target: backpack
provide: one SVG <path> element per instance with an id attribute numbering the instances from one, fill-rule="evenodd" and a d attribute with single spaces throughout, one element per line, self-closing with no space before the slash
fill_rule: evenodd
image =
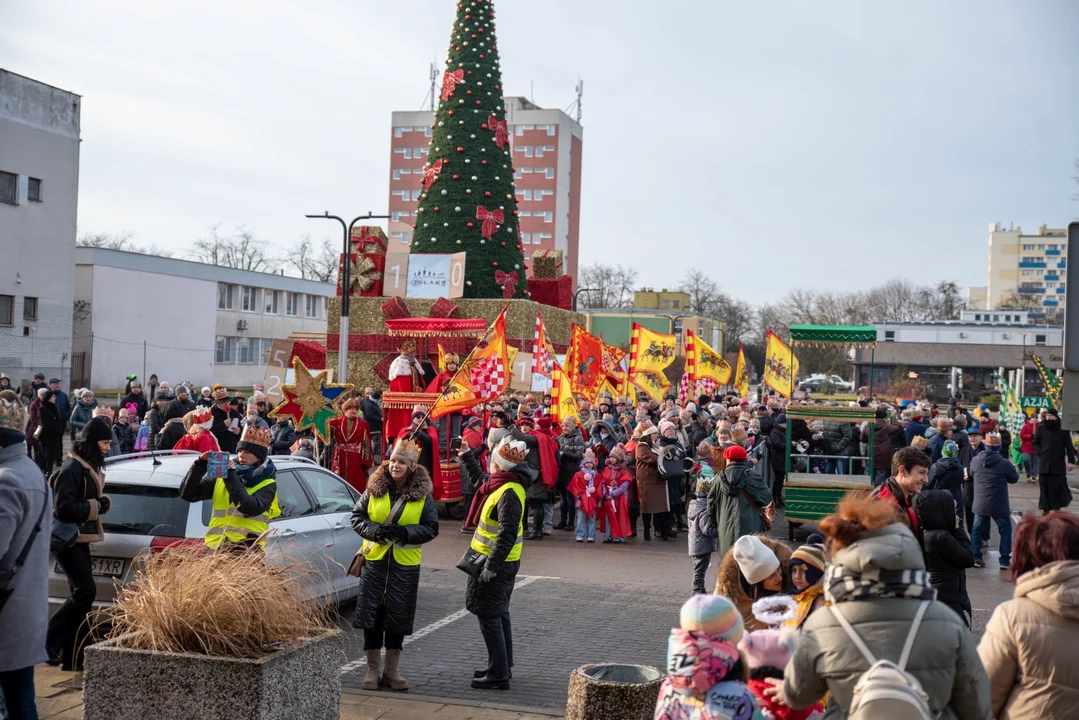
<path id="1" fill-rule="evenodd" d="M 877 660 L 841 613 L 836 605 L 829 605 L 829 609 L 854 644 L 870 664 L 870 668 L 859 676 L 853 691 L 853 697 L 848 714 L 849 720 L 931 720 L 935 718 L 928 705 L 928 697 L 918 680 L 905 669 L 916 636 L 923 617 L 930 603 L 924 600 L 919 607 L 905 642 L 898 664 L 887 660 Z"/>

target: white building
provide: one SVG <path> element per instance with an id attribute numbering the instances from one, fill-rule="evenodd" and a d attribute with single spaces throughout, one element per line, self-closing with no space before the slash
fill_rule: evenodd
<path id="1" fill-rule="evenodd" d="M 1026 234 L 1018 227 L 1005 229 L 1001 223 L 992 223 L 989 228 L 987 286 L 968 288 L 968 307 L 992 310 L 1007 308 L 1030 310 L 1032 318 L 1036 320 L 1056 315 L 1065 307 L 1067 250 L 1066 229 L 1050 229 L 1043 224 L 1034 235 Z"/>
<path id="2" fill-rule="evenodd" d="M 81 384 L 96 388 L 121 388 L 127 375 L 136 374 L 145 380 L 151 373 L 168 382 L 190 381 L 199 387 L 217 382 L 237 389 L 263 380 L 272 340 L 286 338 L 294 332 L 325 333 L 327 298 L 336 293 L 336 285 L 273 274 L 232 269 L 191 261 L 95 248 L 78 248 L 75 253 L 75 296 L 85 309 L 75 320 L 74 353 L 84 353 L 88 376 Z"/>
<path id="3" fill-rule="evenodd" d="M 61 377 L 65 388 L 69 386 L 73 299 L 73 280 L 78 196 L 81 96 L 0 69 L 0 371 L 11 375 L 15 384 L 41 371 L 47 378 Z"/>

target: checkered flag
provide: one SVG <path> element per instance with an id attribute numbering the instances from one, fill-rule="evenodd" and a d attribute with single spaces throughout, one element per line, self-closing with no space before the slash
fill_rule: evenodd
<path id="1" fill-rule="evenodd" d="M 473 390 L 477 397 L 486 398 L 496 398 L 502 395 L 505 388 L 506 376 L 506 370 L 500 353 L 480 359 L 470 372 L 470 380 Z"/>
<path id="2" fill-rule="evenodd" d="M 679 407 L 683 407 L 686 405 L 689 395 L 689 386 L 690 382 L 688 373 L 683 373 L 679 386 L 677 397 L 677 403 Z"/>

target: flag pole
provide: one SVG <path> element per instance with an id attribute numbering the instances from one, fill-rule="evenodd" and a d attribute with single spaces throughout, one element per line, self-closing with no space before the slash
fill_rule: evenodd
<path id="1" fill-rule="evenodd" d="M 475 353 L 479 349 L 480 345 L 485 344 L 498 321 L 510 307 L 508 302 L 503 309 L 492 323 L 487 328 L 484 333 L 465 359 L 458 367 L 458 369 L 435 400 L 427 410 L 421 422 L 421 425 L 430 419 L 431 412 L 464 369 Z M 415 436 L 416 429 L 408 434 L 408 440 Z"/>

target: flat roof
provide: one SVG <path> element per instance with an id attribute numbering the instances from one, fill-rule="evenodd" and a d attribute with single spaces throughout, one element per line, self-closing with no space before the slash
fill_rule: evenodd
<path id="1" fill-rule="evenodd" d="M 57 91 L 67 93 L 76 97 L 82 98 L 80 94 L 55 86 L 10 70 L 4 68 L 0 68 L 0 72 L 6 73 Z"/>
<path id="2" fill-rule="evenodd" d="M 76 247 L 75 264 L 107 267 L 235 284 L 330 297 L 336 295 L 336 283 L 326 283 L 270 273 L 229 268 L 193 261 L 110 249 L 87 247 Z"/>

